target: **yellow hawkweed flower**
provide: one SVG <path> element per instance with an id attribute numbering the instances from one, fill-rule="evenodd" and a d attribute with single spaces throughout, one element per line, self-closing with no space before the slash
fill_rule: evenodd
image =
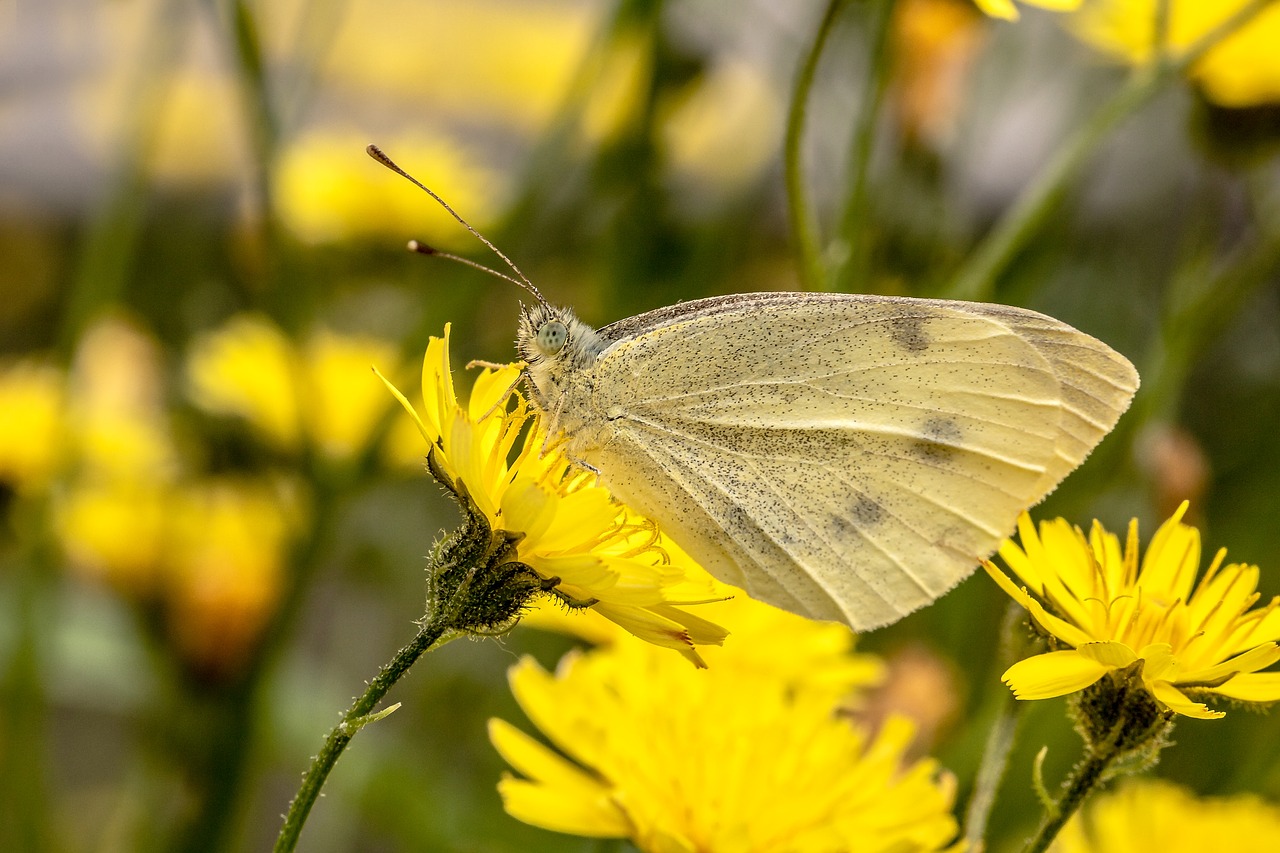
<path id="1" fill-rule="evenodd" d="M 989 16 L 1010 20 L 1016 20 L 1019 16 L 1018 10 L 1013 0 L 975 0 L 976 5 Z M 1077 9 L 1084 0 L 1020 0 L 1025 5 L 1031 5 L 1055 11 L 1067 11 Z"/>
<path id="2" fill-rule="evenodd" d="M 518 819 L 550 830 L 592 837 L 628 838 L 643 851 L 873 851 L 939 850 L 955 837 L 954 782 L 931 758 L 909 763 L 905 758 L 914 727 L 904 716 L 890 717 L 873 736 L 841 714 L 841 697 L 879 677 L 880 665 L 848 654 L 851 634 L 838 625 L 810 622 L 747 599 L 709 606 L 731 611 L 735 630 L 722 649 L 707 649 L 710 668 L 700 672 L 628 636 L 584 654 L 570 653 L 552 675 L 527 658 L 510 670 L 512 690 L 525 713 L 560 752 L 553 750 L 502 719 L 490 720 L 490 737 L 496 748 L 523 778 L 505 777 L 498 785 L 507 812 Z"/>
<path id="3" fill-rule="evenodd" d="M 299 403 L 296 391 L 297 357 L 289 340 L 278 327 L 267 318 L 253 315 L 241 315 L 233 318 L 217 330 L 197 337 L 189 352 L 186 369 L 191 397 L 198 406 L 212 412 L 243 417 L 277 446 L 289 450 L 296 449 L 301 441 Z"/>
<path id="4" fill-rule="evenodd" d="M 386 168 L 372 161 L 363 151 L 370 140 L 361 135 L 327 133 L 301 137 L 284 148 L 274 175 L 276 205 L 280 218 L 299 239 L 315 244 L 384 236 L 401 238 L 409 232 L 435 246 L 446 248 L 470 247 L 470 235 L 459 227 L 451 215 Z M 384 148 L 400 162 L 411 163 L 424 181 L 483 232 L 498 214 L 497 201 L 504 194 L 500 174 L 481 165 L 476 156 L 458 141 L 443 138 L 383 140 Z"/>
<path id="5" fill-rule="evenodd" d="M 248 656 L 274 610 L 283 586 L 289 547 L 301 524 L 301 509 L 296 492 L 283 483 L 271 484 L 216 479 L 187 486 L 176 493 L 166 511 L 166 575 L 164 579 L 171 632 L 186 661 L 204 670 L 237 671 Z"/>
<path id="6" fill-rule="evenodd" d="M 1210 100 L 1227 107 L 1255 106 L 1280 101 L 1280 7 L 1272 4 L 1214 47 L 1191 69 L 1190 74 Z M 1072 20 L 1072 27 L 1083 40 L 1129 63 L 1144 64 L 1150 61 L 1156 48 L 1155 27 L 1158 0 L 1091 0 Z M 1168 0 L 1167 49 L 1175 56 L 1208 35 L 1245 7 L 1250 0 Z"/>
<path id="7" fill-rule="evenodd" d="M 1133 781 L 1117 791 L 1099 796 L 1064 827 L 1050 850 L 1054 853 L 1128 853 L 1135 850 L 1157 850 L 1163 853 L 1201 853 L 1212 850 L 1229 850 L 1235 853 L 1269 853 L 1280 848 L 1280 808 L 1253 795 L 1201 798 L 1178 786 L 1163 780 Z"/>
<path id="8" fill-rule="evenodd" d="M 518 559 L 546 579 L 559 578 L 556 591 L 571 601 L 592 603 L 593 610 L 644 640 L 677 650 L 696 663 L 702 663 L 695 646 L 722 642 L 725 630 L 673 604 L 717 597 L 713 582 L 692 564 L 666 560 L 672 549 L 648 521 L 619 506 L 591 474 L 573 467 L 560 453 L 544 452 L 545 435 L 536 419 L 532 429 L 521 435 L 531 418 L 515 392 L 521 369 L 515 365 L 480 372 L 465 409 L 458 401 L 452 382 L 447 325 L 444 339 L 432 338 L 425 354 L 422 381 L 424 405 L 422 415 L 388 382 L 432 449 L 433 466 L 466 492 L 493 529 L 524 535 L 518 543 Z M 509 413 L 506 408 L 514 396 L 517 408 Z"/>
<path id="9" fill-rule="evenodd" d="M 300 351 L 268 318 L 242 314 L 220 328 L 197 339 L 189 355 L 187 370 L 191 395 L 198 406 L 213 412 L 243 417 L 278 447 L 294 452 L 307 438 L 328 458 L 347 459 L 361 452 L 390 403 L 368 371 L 373 364 L 396 365 L 400 359 L 394 345 L 374 338 L 345 336 L 322 330 L 312 335 Z"/>
<path id="10" fill-rule="evenodd" d="M 165 519 L 172 495 L 169 486 L 165 483 L 93 478 L 74 482 L 65 494 L 59 495 L 54 507 L 54 526 L 62 547 L 76 571 L 107 583 L 139 599 L 148 599 L 154 594 L 163 569 L 165 550 Z"/>
<path id="11" fill-rule="evenodd" d="M 178 468 L 178 455 L 172 439 L 165 401 L 164 369 L 159 345 L 149 333 L 126 320 L 113 317 L 98 321 L 84 334 L 79 344 L 70 378 L 69 427 L 74 433 L 74 450 L 81 473 L 98 481 L 145 484 L 171 479 Z"/>
<path id="12" fill-rule="evenodd" d="M 1140 562 L 1137 521 L 1131 523 L 1125 545 L 1096 522 L 1088 536 L 1062 519 L 1042 523 L 1038 532 L 1025 512 L 1019 521 L 1020 547 L 1007 540 L 998 553 L 1026 587 L 1020 587 L 990 562 L 984 563 L 988 574 L 1032 615 L 1033 620 L 1064 648 L 1014 663 L 1002 677 L 1020 699 L 1049 698 L 1083 690 L 1111 671 L 1129 667 L 1141 660 L 1143 685 L 1160 705 L 1182 715 L 1206 719 L 1224 716 L 1189 698 L 1188 693 L 1259 703 L 1280 701 L 1280 672 L 1258 672 L 1280 659 L 1280 597 L 1256 610 L 1259 568 L 1235 563 L 1224 567 L 1225 549 L 1220 550 L 1197 585 L 1201 548 L 1199 531 L 1181 522 L 1186 502 L 1157 530 Z"/>
<path id="13" fill-rule="evenodd" d="M 20 491 L 40 490 L 47 485 L 65 456 L 65 378 L 61 371 L 51 366 L 32 361 L 19 361 L 0 366 L 0 481 Z"/>

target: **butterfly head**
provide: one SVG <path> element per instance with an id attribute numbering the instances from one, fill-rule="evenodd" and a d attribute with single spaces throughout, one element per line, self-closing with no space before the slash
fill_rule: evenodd
<path id="1" fill-rule="evenodd" d="M 571 376 L 592 364 L 607 344 L 593 328 L 578 320 L 571 310 L 539 302 L 523 308 L 519 324 L 517 345 L 520 356 L 526 364 L 535 402 L 546 408 L 548 401 L 559 397 Z"/>

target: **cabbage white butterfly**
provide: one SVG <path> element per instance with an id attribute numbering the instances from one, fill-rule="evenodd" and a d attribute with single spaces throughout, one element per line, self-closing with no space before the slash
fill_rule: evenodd
<path id="1" fill-rule="evenodd" d="M 615 497 L 647 516 L 711 573 L 776 606 L 814 618 L 842 621 L 861 631 L 888 624 L 936 599 L 960 582 L 1012 532 L 1018 513 L 1043 499 L 1111 430 L 1137 390 L 1138 374 L 1127 360 L 1105 344 L 1055 319 L 1027 310 L 999 305 L 850 294 L 781 292 L 712 297 L 659 309 L 594 330 L 563 309 L 540 300 L 521 314 L 518 338 L 534 404 L 548 416 L 551 434 L 564 433 L 567 456 L 593 468 Z"/>
<path id="2" fill-rule="evenodd" d="M 1040 313 L 1003 305 L 837 293 L 754 293 L 695 300 L 641 314 L 596 330 L 549 303 L 510 260 L 454 213 L 456 218 L 510 266 L 520 280 L 480 267 L 526 288 L 538 300 L 519 317 L 518 342 L 533 405 L 541 410 L 570 458 L 594 470 L 615 496 L 648 517 L 712 574 L 771 604 L 814 618 L 841 621 L 860 631 L 886 625 L 935 600 L 964 579 L 1013 531 L 1019 513 L 1042 500 L 1112 429 L 1138 389 L 1138 375 L 1128 360 L 1097 339 Z M 426 191 L 453 214 L 448 204 L 370 145 L 370 154 Z"/>

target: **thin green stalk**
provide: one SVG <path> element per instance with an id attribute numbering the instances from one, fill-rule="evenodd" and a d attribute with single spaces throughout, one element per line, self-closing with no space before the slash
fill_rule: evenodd
<path id="1" fill-rule="evenodd" d="M 341 722 L 330 731 L 321 750 L 314 759 L 297 794 L 291 803 L 282 828 L 273 849 L 277 853 L 287 853 L 295 849 L 303 826 L 311 809 L 319 795 L 322 787 L 341 754 L 359 729 L 379 715 L 370 716 L 374 707 L 419 658 L 438 641 L 446 629 L 449 620 L 438 610 L 434 617 L 422 623 L 419 632 L 408 645 L 401 649 L 370 683 L 363 695 L 348 709 Z"/>
<path id="2" fill-rule="evenodd" d="M 806 185 L 801 147 L 807 116 L 808 102 L 820 59 L 839 13 L 848 0 L 829 0 L 814 41 L 805 57 L 798 73 L 790 104 L 786 128 L 784 162 L 789 218 L 796 245 L 796 249 L 802 287 L 808 291 L 823 287 L 824 277 L 816 218 Z"/>
<path id="3" fill-rule="evenodd" d="M 0 848 L 36 852 L 56 849 L 54 827 L 50 814 L 48 779 L 45 764 L 48 705 L 45 685 L 50 629 L 56 622 L 53 600 L 53 571 L 47 550 L 40 547 L 41 533 L 48 521 L 44 503 L 15 498 L 10 518 L 18 539 L 14 564 L 0 566 L 12 595 L 13 612 L 3 614 L 14 631 L 11 656 L 0 678 Z"/>
<path id="4" fill-rule="evenodd" d="M 1057 209 L 1083 165 L 1112 130 L 1176 78 L 1183 74 L 1224 38 L 1245 24 L 1275 0 L 1254 0 L 1177 57 L 1136 70 L 1124 86 L 1099 108 L 1081 128 L 1064 142 L 1044 170 L 1020 197 L 956 275 L 947 292 L 952 299 L 985 300 L 992 298 L 996 280 L 1044 223 Z"/>
<path id="5" fill-rule="evenodd" d="M 842 291 L 864 290 L 867 277 L 867 253 L 870 229 L 868 219 L 869 183 L 868 176 L 890 71 L 889 47 L 895 0 L 873 0 L 870 16 L 870 39 L 866 68 L 859 100 L 859 114 L 852 141 L 850 164 L 850 192 L 842 217 L 838 234 L 844 249 L 843 256 L 835 260 L 834 266 L 826 280 L 827 289 Z"/>
<path id="6" fill-rule="evenodd" d="M 1001 689 L 999 697 L 999 709 L 990 729 L 965 815 L 964 834 L 968 850 L 982 850 L 990 815 L 1013 750 L 1020 725 L 1025 716 L 1027 703 L 1018 701 L 1010 691 Z M 1000 650 L 997 656 L 998 670 L 1002 672 L 1020 657 L 1025 642 L 1019 639 L 1025 634 L 1023 609 L 1016 603 L 1011 601 L 1006 608 L 1002 621 Z"/>
<path id="7" fill-rule="evenodd" d="M 1090 754 L 1076 766 L 1064 784 L 1064 791 L 1053 808 L 1047 811 L 1039 828 L 1023 849 L 1023 853 L 1044 853 L 1068 820 L 1075 814 L 1091 792 L 1104 780 L 1108 770 L 1120 755 L 1115 752 Z"/>

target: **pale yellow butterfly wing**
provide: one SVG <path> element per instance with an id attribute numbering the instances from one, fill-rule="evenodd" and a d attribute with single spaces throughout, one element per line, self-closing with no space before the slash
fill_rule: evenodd
<path id="1" fill-rule="evenodd" d="M 833 294 L 759 294 L 706 300 L 652 312 L 600 330 L 612 343 L 595 364 L 591 407 L 600 419 L 587 442 L 570 439 L 570 452 L 597 469 L 617 497 L 652 518 L 710 572 L 762 599 L 812 617 L 841 620 L 863 630 L 888 623 L 936 599 L 965 577 L 1012 531 L 1019 512 L 1038 502 L 1098 444 L 1128 405 L 1138 381 L 1132 365 L 1106 345 L 1058 321 L 1029 311 L 993 305 Z"/>

